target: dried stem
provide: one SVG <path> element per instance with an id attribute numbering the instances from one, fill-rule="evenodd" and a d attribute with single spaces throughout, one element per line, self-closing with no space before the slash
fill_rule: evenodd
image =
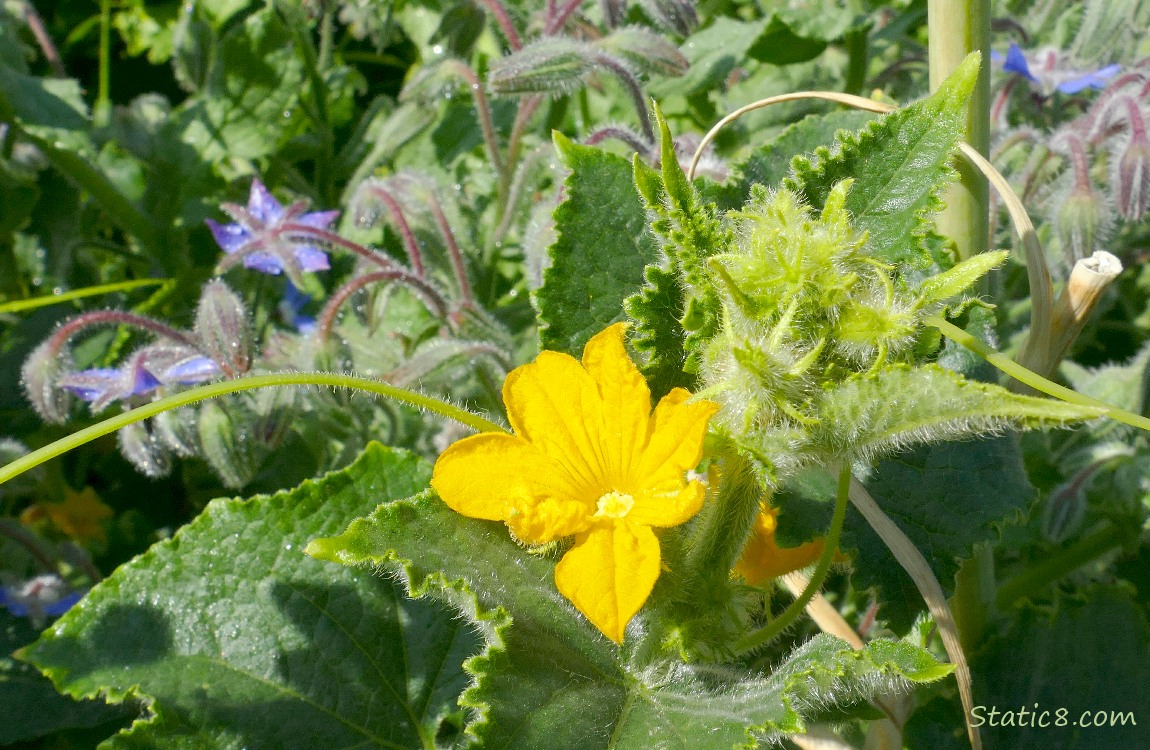
<path id="1" fill-rule="evenodd" d="M 851 476 L 849 495 L 851 501 L 879 536 L 914 582 L 924 599 L 937 627 L 946 652 L 954 667 L 969 738 L 973 750 L 981 750 L 981 739 L 977 728 L 971 721 L 973 706 L 971 673 L 959 640 L 957 627 L 942 588 L 925 558 L 899 527 L 885 514 L 859 481 Z"/>

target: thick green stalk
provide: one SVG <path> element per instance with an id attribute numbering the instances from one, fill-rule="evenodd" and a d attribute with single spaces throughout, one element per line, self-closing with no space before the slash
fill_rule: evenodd
<path id="1" fill-rule="evenodd" d="M 849 464 L 844 464 L 840 469 L 835 508 L 830 528 L 825 538 L 823 551 L 807 586 L 800 595 L 787 609 L 767 626 L 749 634 L 735 644 L 736 653 L 747 653 L 769 642 L 789 626 L 805 609 L 807 605 L 820 589 L 830 569 L 837 548 L 844 523 L 849 496 L 851 473 Z"/>
<path id="2" fill-rule="evenodd" d="M 276 374 L 249 376 L 206 385 L 178 393 L 120 414 L 72 434 L 29 453 L 0 468 L 0 484 L 70 450 L 129 425 L 157 415 L 163 412 L 219 396 L 266 387 L 298 385 L 315 385 L 359 390 L 387 397 L 414 407 L 432 412 L 456 421 L 480 432 L 506 432 L 505 428 L 481 416 L 436 398 L 387 384 L 377 380 L 333 373 L 282 373 Z"/>
<path id="3" fill-rule="evenodd" d="M 111 0 L 101 0 L 99 33 L 97 97 L 93 111 L 95 126 L 104 127 L 110 123 L 111 113 L 110 80 L 111 56 Z"/>
<path id="4" fill-rule="evenodd" d="M 982 57 L 979 77 L 969 104 L 967 123 L 963 139 L 983 155 L 987 154 L 989 146 L 989 119 L 990 103 L 989 70 L 991 0 L 928 0 L 928 27 L 930 88 L 933 93 L 971 52 L 980 52 Z M 960 260 L 986 250 L 989 239 L 989 191 L 987 179 L 965 162 L 958 162 L 959 182 L 950 189 L 945 198 L 948 207 L 936 218 L 938 230 L 955 241 Z"/>

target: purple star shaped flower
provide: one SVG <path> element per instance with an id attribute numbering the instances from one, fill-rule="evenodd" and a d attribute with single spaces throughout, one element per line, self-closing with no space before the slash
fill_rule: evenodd
<path id="1" fill-rule="evenodd" d="M 83 597 L 84 591 L 70 591 L 65 581 L 55 574 L 44 574 L 31 579 L 18 586 L 10 587 L 0 587 L 0 605 L 6 607 L 13 616 L 31 618 L 35 624 L 41 624 L 46 616 L 58 616 L 63 614 Z"/>
<path id="2" fill-rule="evenodd" d="M 222 224 L 210 219 L 206 221 L 217 243 L 227 254 L 240 256 L 245 267 L 269 274 L 287 273 L 289 277 L 299 281 L 301 272 L 325 270 L 330 267 L 327 254 L 317 246 L 301 239 L 298 232 L 293 234 L 290 230 L 291 225 L 326 231 L 339 215 L 339 211 L 326 211 L 305 213 L 306 202 L 298 201 L 286 207 L 279 203 L 258 179 L 253 179 L 247 207 L 226 203 L 220 207 L 234 219 L 236 223 Z"/>
<path id="3" fill-rule="evenodd" d="M 295 327 L 301 334 L 307 335 L 316 329 L 316 317 L 304 315 L 303 310 L 311 301 L 311 297 L 299 289 L 289 281 L 286 286 L 283 298 L 278 307 L 280 313 L 286 323 Z"/>
<path id="4" fill-rule="evenodd" d="M 164 343 L 150 345 L 135 352 L 118 368 L 102 368 L 85 370 L 64 375 L 58 381 L 58 386 L 91 403 L 92 412 L 99 412 L 114 402 L 150 392 L 163 385 L 194 385 L 218 377 L 222 371 L 217 363 L 190 347 Z"/>
<path id="5" fill-rule="evenodd" d="M 1041 50 L 1029 57 L 1016 45 L 1012 43 L 1004 59 L 999 53 L 993 53 L 992 58 L 1003 62 L 1002 69 L 1007 72 L 1014 73 L 1034 83 L 1046 97 L 1055 91 L 1067 94 L 1077 94 L 1089 88 L 1100 89 L 1105 87 L 1110 79 L 1121 71 L 1121 65 L 1114 64 L 1092 71 L 1084 71 L 1072 70 L 1066 67 L 1068 61 L 1058 51 L 1051 48 Z"/>

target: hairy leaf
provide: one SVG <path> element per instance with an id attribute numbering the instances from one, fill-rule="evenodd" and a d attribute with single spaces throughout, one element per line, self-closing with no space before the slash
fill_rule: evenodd
<path id="1" fill-rule="evenodd" d="M 1061 367 L 1062 372 L 1075 390 L 1103 401 L 1137 413 L 1144 413 L 1147 405 L 1147 397 L 1150 392 L 1150 344 L 1144 346 L 1130 361 L 1124 364 L 1113 363 L 1094 368 L 1085 368 L 1071 361 L 1064 361 Z"/>
<path id="2" fill-rule="evenodd" d="M 16 661 L 7 655 L 30 642 L 39 634 L 27 619 L 14 617 L 5 610 L 0 608 L 0 745 L 5 746 L 17 742 L 29 740 L 62 729 L 91 727 L 113 720 L 126 718 L 134 711 L 128 706 L 109 706 L 98 700 L 78 701 L 58 693 L 49 680 L 27 664 Z"/>
<path id="3" fill-rule="evenodd" d="M 931 681 L 950 672 L 924 651 L 905 643 L 880 641 L 857 653 L 830 636 L 820 636 L 805 644 L 770 675 L 649 660 L 650 646 L 642 643 L 645 613 L 633 620 L 621 651 L 589 624 L 555 590 L 552 559 L 529 553 L 510 538 L 502 524 L 465 518 L 449 510 L 432 492 L 410 500 L 381 506 L 372 516 L 355 522 L 341 537 L 313 541 L 309 553 L 351 565 L 383 566 L 401 573 L 415 596 L 431 593 L 449 599 L 486 634 L 489 648 L 466 665 L 477 681 L 462 700 L 479 714 L 468 730 L 479 738 L 483 747 L 551 750 L 644 749 L 654 747 L 726 750 L 755 738 L 769 739 L 804 728 L 803 715 L 816 706 L 853 702 L 904 681 Z"/>
<path id="4" fill-rule="evenodd" d="M 1150 747 L 1150 701 L 1144 684 L 1150 665 L 1150 626 L 1136 599 L 1123 589 L 1097 588 L 1064 598 L 1055 610 L 1026 606 L 1005 633 L 993 638 L 973 659 L 975 717 L 981 716 L 985 747 L 1018 750 L 1121 750 Z M 906 732 L 907 746 L 949 750 L 969 747 L 964 737 L 940 734 L 937 727 L 952 718 L 934 710 L 935 701 L 910 718 Z"/>
<path id="5" fill-rule="evenodd" d="M 182 115 L 186 123 L 183 138 L 200 152 L 204 158 L 214 162 L 238 158 L 257 159 L 275 153 L 284 139 L 300 129 L 302 119 L 299 103 L 305 80 L 304 64 L 296 49 L 292 33 L 271 7 L 248 16 L 243 24 L 230 29 L 221 40 L 218 58 L 211 67 L 204 91 L 185 106 Z"/>
<path id="6" fill-rule="evenodd" d="M 412 455 L 374 445 L 352 467 L 288 492 L 245 500 L 217 500 L 175 536 L 114 572 L 27 651 L 27 658 L 46 672 L 63 692 L 76 697 L 104 696 L 114 702 L 136 694 L 145 699 L 159 719 L 135 725 L 118 746 L 273 747 L 282 748 L 353 747 L 425 748 L 453 709 L 466 680 L 459 665 L 478 648 L 473 630 L 434 602 L 407 602 L 393 583 L 365 572 L 325 565 L 301 553 L 309 538 L 341 530 L 348 519 L 368 512 L 379 503 L 406 496 L 426 486 L 431 467 Z"/>
<path id="7" fill-rule="evenodd" d="M 745 159 L 734 166 L 734 178 L 722 186 L 712 190 L 723 209 L 739 209 L 750 197 L 751 184 L 761 184 L 773 187 L 781 183 L 790 171 L 792 162 L 798 155 L 810 153 L 833 142 L 839 130 L 856 131 L 874 118 L 873 114 L 852 110 L 837 110 L 824 115 L 810 115 L 787 128 L 772 140 L 757 147 L 748 154 Z"/>
<path id="8" fill-rule="evenodd" d="M 623 317 L 623 300 L 642 286 L 644 265 L 655 261 L 657 248 L 646 230 L 646 214 L 633 181 L 631 165 L 624 159 L 596 148 L 575 144 L 556 133 L 555 145 L 571 172 L 564 184 L 564 200 L 554 212 L 557 237 L 550 250 L 551 264 L 544 273 L 544 283 L 535 296 L 539 314 L 541 347 L 578 355 L 590 337 Z"/>
<path id="9" fill-rule="evenodd" d="M 845 453 L 863 457 L 872 457 L 921 443 L 972 437 L 1014 428 L 1063 426 L 1103 416 L 1104 410 L 1049 399 L 1017 395 L 993 384 L 970 381 L 952 371 L 929 364 L 913 368 L 902 365 L 887 366 L 877 372 L 848 380 L 821 394 L 815 402 L 820 421 L 810 429 L 810 443 L 816 452 L 825 451 L 830 455 Z"/>
<path id="10" fill-rule="evenodd" d="M 820 210 L 834 185 L 846 178 L 855 179 L 847 204 L 857 230 L 869 232 L 868 253 L 887 262 L 926 267 L 932 260 L 923 240 L 930 229 L 930 216 L 942 208 L 941 193 L 956 175 L 949 163 L 966 120 L 966 106 L 978 72 L 978 60 L 973 57 L 967 59 L 931 97 L 873 122 L 857 134 L 840 134 L 833 149 L 819 148 L 812 158 L 796 158 L 789 186 L 804 195 L 811 205 Z"/>
<path id="11" fill-rule="evenodd" d="M 976 544 L 998 541 L 1000 527 L 1026 512 L 1036 496 L 1026 475 L 1017 441 L 1011 436 L 990 439 L 920 446 L 878 463 L 864 482 L 877 503 L 920 549 L 946 592 L 951 593 L 960 561 L 971 557 Z M 880 619 L 885 620 L 896 632 L 907 632 L 925 606 L 917 589 L 881 539 L 854 508 L 848 510 L 840 547 L 855 552 L 852 580 L 857 589 L 875 589 Z M 824 534 L 831 518 L 831 505 L 825 498 L 834 496 L 833 480 L 823 471 L 811 471 L 798 475 L 772 500 L 780 509 L 778 538 L 781 545 L 791 547 Z"/>

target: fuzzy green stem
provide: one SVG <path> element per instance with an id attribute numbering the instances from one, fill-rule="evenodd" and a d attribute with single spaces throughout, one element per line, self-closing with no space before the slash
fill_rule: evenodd
<path id="1" fill-rule="evenodd" d="M 928 0 L 928 39 L 930 86 L 932 94 L 971 52 L 980 52 L 982 57 L 979 75 L 970 101 L 963 139 L 984 156 L 989 148 L 990 98 L 989 69 L 991 0 Z M 947 193 L 945 199 L 946 207 L 936 219 L 939 232 L 955 241 L 960 260 L 987 250 L 989 215 L 989 189 L 987 179 L 965 162 L 959 162 L 959 180 Z"/>
<path id="2" fill-rule="evenodd" d="M 983 341 L 939 317 L 933 316 L 922 319 L 925 324 L 939 329 L 943 335 L 977 354 L 994 367 L 1035 390 L 1066 402 L 1082 406 L 1096 407 L 1105 411 L 1105 415 L 1115 420 L 1150 432 L 1150 419 L 1123 409 L 1057 384 L 1018 364 L 1005 355 L 996 351 Z"/>
<path id="3" fill-rule="evenodd" d="M 1088 536 L 1084 537 L 1069 547 L 1046 558 L 1017 576 L 1006 581 L 999 587 L 996 598 L 997 606 L 1001 609 L 1009 608 L 1022 598 L 1040 592 L 1066 575 L 1109 552 L 1121 546 L 1133 536 L 1130 530 L 1115 524 L 1108 525 Z"/>
<path id="4" fill-rule="evenodd" d="M 724 581 L 738 559 L 753 528 L 763 493 L 756 480 L 752 463 L 730 444 L 720 455 L 719 467 L 722 480 L 714 502 L 707 503 L 700 515 L 697 532 L 693 536 L 685 567 L 689 572 L 690 581 L 686 588 L 693 590 L 697 587 L 713 586 L 716 577 Z"/>
<path id="5" fill-rule="evenodd" d="M 830 528 L 825 538 L 823 551 L 807 586 L 783 613 L 764 628 L 749 634 L 735 644 L 736 653 L 747 653 L 767 643 L 792 624 L 795 619 L 802 613 L 821 587 L 831 567 L 844 523 L 849 497 L 851 472 L 849 464 L 843 464 L 839 470 L 839 479 L 834 512 Z"/>
<path id="6" fill-rule="evenodd" d="M 387 397 L 408 405 L 436 413 L 480 432 L 507 432 L 504 427 L 481 416 L 438 399 L 371 379 L 334 373 L 283 373 L 251 376 L 210 384 L 178 393 L 120 414 L 60 439 L 27 454 L 0 469 L 0 484 L 70 450 L 129 425 L 157 415 L 163 412 L 219 396 L 267 387 L 299 385 L 311 385 L 353 389 Z"/>

